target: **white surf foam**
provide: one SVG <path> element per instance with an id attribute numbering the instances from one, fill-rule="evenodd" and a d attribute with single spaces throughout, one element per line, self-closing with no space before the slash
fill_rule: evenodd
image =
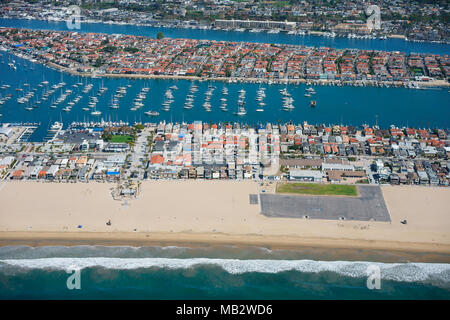
<path id="1" fill-rule="evenodd" d="M 92 267 L 101 267 L 109 269 L 122 269 L 126 270 L 142 268 L 181 269 L 185 269 L 203 265 L 219 266 L 229 273 L 234 274 L 239 274 L 252 272 L 269 273 L 277 273 L 287 271 L 296 271 L 308 273 L 331 272 L 355 278 L 367 277 L 367 268 L 371 265 L 377 265 L 380 269 L 382 279 L 406 282 L 417 282 L 429 280 L 435 280 L 446 283 L 450 283 L 450 264 L 426 263 L 378 263 L 359 261 L 325 261 L 303 260 L 249 260 L 227 259 L 193 258 L 188 259 L 168 258 L 116 258 L 90 257 L 88 258 L 53 258 L 31 259 L 6 259 L 0 260 L 0 264 L 18 267 L 24 269 L 47 269 L 66 270 L 72 268 L 82 269 Z"/>

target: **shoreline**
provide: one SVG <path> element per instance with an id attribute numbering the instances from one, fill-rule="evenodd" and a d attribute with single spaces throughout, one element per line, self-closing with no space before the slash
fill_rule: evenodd
<path id="1" fill-rule="evenodd" d="M 0 247 L 9 246 L 28 246 L 32 247 L 55 246 L 120 246 L 143 247 L 159 246 L 164 247 L 172 246 L 194 248 L 200 248 L 220 246 L 233 246 L 241 248 L 258 247 L 274 250 L 300 250 L 305 249 L 339 251 L 344 249 L 344 256 L 353 256 L 358 255 L 363 251 L 370 256 L 373 252 L 382 251 L 381 255 L 392 256 L 387 262 L 397 262 L 406 260 L 410 262 L 421 262 L 450 263 L 450 245 L 426 243 L 410 243 L 406 242 L 320 238 L 308 238 L 288 236 L 234 235 L 219 233 L 153 233 L 137 232 L 133 233 L 119 232 L 0 232 Z"/>

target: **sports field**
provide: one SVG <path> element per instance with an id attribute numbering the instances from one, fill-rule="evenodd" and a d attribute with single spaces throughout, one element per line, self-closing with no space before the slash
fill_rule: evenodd
<path id="1" fill-rule="evenodd" d="M 357 187 L 353 185 L 344 185 L 326 184 L 304 183 L 282 183 L 277 185 L 277 192 L 280 193 L 303 194 L 310 195 L 335 195 L 354 196 L 358 196 Z"/>
<path id="2" fill-rule="evenodd" d="M 118 143 L 129 143 L 133 141 L 133 137 L 130 135 L 113 135 L 109 141 L 109 142 Z"/>

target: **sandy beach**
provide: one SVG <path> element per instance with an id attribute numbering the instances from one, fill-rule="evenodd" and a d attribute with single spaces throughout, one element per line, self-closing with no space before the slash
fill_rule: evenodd
<path id="1" fill-rule="evenodd" d="M 450 203 L 450 189 L 408 186 L 387 186 L 381 188 L 393 222 L 369 222 L 295 219 L 291 218 L 270 218 L 259 214 L 259 206 L 249 204 L 249 194 L 258 194 L 260 186 L 253 181 L 145 181 L 142 185 L 142 191 L 137 199 L 122 201 L 113 200 L 111 194 L 114 184 L 100 183 L 71 183 L 65 184 L 30 182 L 3 182 L 0 187 L 0 245 L 19 244 L 41 245 L 46 242 L 96 244 L 112 242 L 116 244 L 153 243 L 234 244 L 283 247 L 310 246 L 323 247 L 380 249 L 425 252 L 450 253 L 450 219 L 448 210 Z M 399 222 L 404 218 L 409 222 L 405 226 Z M 105 224 L 111 219 L 111 227 Z"/>

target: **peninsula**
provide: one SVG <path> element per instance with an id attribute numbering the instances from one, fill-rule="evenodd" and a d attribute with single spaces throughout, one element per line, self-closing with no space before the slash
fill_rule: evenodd
<path id="1" fill-rule="evenodd" d="M 423 85 L 449 86 L 448 78 L 450 74 L 450 59 L 449 55 L 425 54 L 407 54 L 400 52 L 392 52 L 352 49 L 316 48 L 297 45 L 290 45 L 186 39 L 155 39 L 141 36 L 33 30 L 9 28 L 0 28 L 0 40 L 3 50 L 8 50 L 15 54 L 74 74 L 97 77 L 104 76 L 125 77 L 190 79 L 265 82 L 269 83 L 310 82 L 335 85 L 348 85 L 403 86 L 417 89 Z"/>

